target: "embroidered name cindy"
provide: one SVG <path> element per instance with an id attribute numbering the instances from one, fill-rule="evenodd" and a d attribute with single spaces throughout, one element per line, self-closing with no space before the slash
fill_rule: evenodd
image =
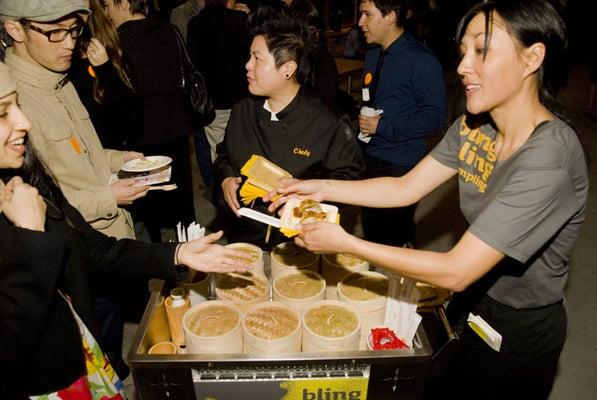
<path id="1" fill-rule="evenodd" d="M 310 150 L 306 149 L 303 149 L 296 147 L 293 150 L 293 154 L 302 155 L 300 156 L 310 157 Z"/>

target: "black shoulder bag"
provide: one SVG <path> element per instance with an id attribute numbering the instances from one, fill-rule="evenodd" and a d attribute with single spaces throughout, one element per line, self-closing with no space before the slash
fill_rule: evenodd
<path id="1" fill-rule="evenodd" d="M 191 61 L 185 44 L 180 33 L 176 27 L 172 26 L 176 36 L 177 43 L 180 62 L 181 75 L 180 86 L 186 95 L 190 107 L 192 111 L 202 117 L 206 117 L 214 113 L 214 109 L 213 104 L 208 95 L 204 80 L 200 72 L 194 66 Z"/>

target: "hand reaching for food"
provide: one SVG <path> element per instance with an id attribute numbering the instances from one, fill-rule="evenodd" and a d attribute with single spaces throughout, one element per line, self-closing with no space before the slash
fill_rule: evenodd
<path id="1" fill-rule="evenodd" d="M 322 180 L 309 180 L 287 179 L 280 179 L 280 186 L 266 195 L 263 199 L 264 202 L 273 201 L 268 208 L 271 213 L 287 202 L 291 198 L 309 199 L 318 202 L 324 201 L 324 190 L 326 181 Z"/>

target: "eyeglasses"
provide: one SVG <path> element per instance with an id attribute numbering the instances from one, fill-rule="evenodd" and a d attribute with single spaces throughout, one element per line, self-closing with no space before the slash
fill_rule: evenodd
<path id="1" fill-rule="evenodd" d="M 27 26 L 32 30 L 40 33 L 44 35 L 48 38 L 49 42 L 55 43 L 64 41 L 70 33 L 71 39 L 77 39 L 82 33 L 84 28 L 84 24 L 77 24 L 71 28 L 65 29 L 59 29 L 45 30 L 36 26 L 32 25 L 27 20 Z"/>

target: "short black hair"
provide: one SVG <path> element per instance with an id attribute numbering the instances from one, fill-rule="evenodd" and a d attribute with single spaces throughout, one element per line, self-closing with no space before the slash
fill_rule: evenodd
<path id="1" fill-rule="evenodd" d="M 147 15 L 147 0 L 128 0 L 130 13 L 134 15 Z M 122 4 L 123 0 L 113 0 L 114 5 L 119 6 Z"/>
<path id="2" fill-rule="evenodd" d="M 264 35 L 269 52 L 274 56 L 276 68 L 278 68 L 288 61 L 293 61 L 297 63 L 296 78 L 300 85 L 307 83 L 310 79 L 312 64 L 311 59 L 318 46 L 317 35 L 310 31 L 307 21 L 295 17 L 280 1 L 279 4 L 270 4 L 260 7 L 253 13 L 249 15 L 248 26 L 252 37 Z"/>
<path id="3" fill-rule="evenodd" d="M 381 14 L 384 16 L 388 15 L 390 12 L 394 11 L 396 15 L 396 25 L 403 28 L 405 26 L 410 6 L 410 0 L 363 0 L 363 2 L 368 1 L 374 4 L 376 8 L 380 10 Z"/>

